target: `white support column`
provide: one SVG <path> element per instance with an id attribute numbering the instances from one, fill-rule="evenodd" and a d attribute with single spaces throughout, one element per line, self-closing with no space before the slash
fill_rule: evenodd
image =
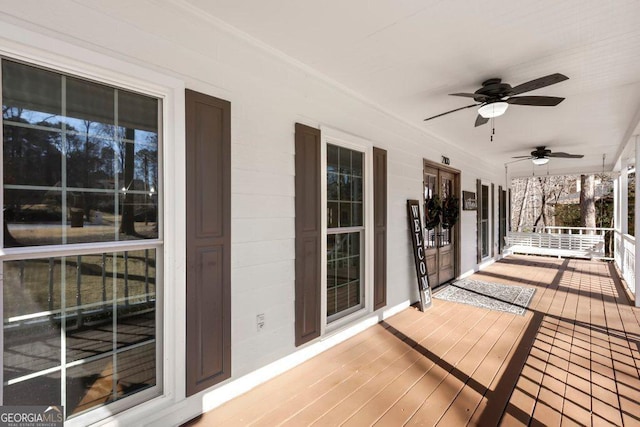
<path id="1" fill-rule="evenodd" d="M 613 216 L 614 238 L 614 260 L 619 260 L 616 264 L 623 275 L 623 265 L 622 257 L 623 251 L 619 244 L 622 240 L 621 236 L 618 237 L 621 232 L 620 225 L 620 210 L 621 196 L 620 187 L 621 173 L 613 179 Z"/>
<path id="2" fill-rule="evenodd" d="M 620 230 L 621 234 L 628 234 L 628 159 L 622 159 L 621 162 L 620 184 L 619 188 L 620 192 L 620 208 L 619 212 L 620 218 Z"/>
<path id="3" fill-rule="evenodd" d="M 620 197 L 621 199 L 620 192 L 620 175 L 613 180 L 613 184 L 614 188 L 613 187 L 614 201 L 613 209 L 614 229 L 620 232 Z"/>
<path id="4" fill-rule="evenodd" d="M 638 137 L 636 137 L 635 146 L 635 164 L 636 168 L 635 177 L 635 185 L 636 191 L 634 205 L 635 209 L 634 214 L 635 255 L 635 267 L 634 271 L 635 287 L 635 306 L 640 308 L 640 237 L 639 233 L 640 229 L 640 198 L 637 193 L 637 190 L 640 189 L 640 141 Z M 623 199 L 627 199 L 628 189 L 623 195 Z"/>

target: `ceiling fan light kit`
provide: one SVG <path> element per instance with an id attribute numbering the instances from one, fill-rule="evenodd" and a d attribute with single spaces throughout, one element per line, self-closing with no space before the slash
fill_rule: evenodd
<path id="1" fill-rule="evenodd" d="M 549 158 L 545 157 L 538 158 L 534 157 L 532 160 L 533 164 L 540 166 L 548 163 L 549 162 Z"/>
<path id="2" fill-rule="evenodd" d="M 509 105 L 507 102 L 499 101 L 498 102 L 494 102 L 482 105 L 478 110 L 478 113 L 485 119 L 497 117 L 503 115 L 506 111 Z"/>

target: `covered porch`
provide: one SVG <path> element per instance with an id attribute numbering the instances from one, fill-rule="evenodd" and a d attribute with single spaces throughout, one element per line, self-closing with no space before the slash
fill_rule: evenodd
<path id="1" fill-rule="evenodd" d="M 497 262 L 471 277 L 488 282 L 533 287 L 537 290 L 524 316 L 439 300 L 425 314 L 411 307 L 345 341 L 310 360 L 192 421 L 189 425 L 403 425 L 407 424 L 442 425 L 596 425 L 600 424 L 633 425 L 640 423 L 640 405 L 635 397 L 640 391 L 640 311 L 634 307 L 632 297 L 620 281 L 613 265 L 608 262 L 515 255 Z"/>

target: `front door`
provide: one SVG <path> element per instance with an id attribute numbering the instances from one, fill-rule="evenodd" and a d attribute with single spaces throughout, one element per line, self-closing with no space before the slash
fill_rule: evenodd
<path id="1" fill-rule="evenodd" d="M 436 198 L 443 202 L 447 197 L 459 197 L 458 183 L 459 172 L 441 167 L 425 160 L 424 169 L 424 189 L 425 211 L 427 229 L 425 231 L 425 241 L 428 273 L 430 286 L 435 287 L 454 278 L 456 274 L 457 252 L 456 248 L 458 224 L 451 228 L 443 227 L 441 223 L 432 227 L 429 224 L 429 207 L 434 205 L 429 202 Z"/>

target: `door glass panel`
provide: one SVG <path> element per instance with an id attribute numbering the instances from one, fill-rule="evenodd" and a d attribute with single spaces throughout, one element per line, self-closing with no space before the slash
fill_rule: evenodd
<path id="1" fill-rule="evenodd" d="M 424 207 L 425 217 L 429 216 L 428 215 L 428 210 L 427 206 L 429 201 L 438 194 L 437 191 L 437 176 L 430 174 L 424 174 L 424 191 L 425 209 Z M 427 228 L 425 232 L 425 244 L 426 248 L 433 248 L 437 247 L 437 241 L 438 227 L 430 228 L 432 229 Z M 425 219 L 425 226 L 427 222 Z"/>
<path id="2" fill-rule="evenodd" d="M 441 199 L 444 206 L 444 201 L 449 197 L 453 197 L 453 182 L 450 178 L 441 177 Z M 451 240 L 452 230 L 449 228 L 443 227 L 441 223 L 439 226 L 440 237 L 439 242 L 439 247 L 447 246 L 451 244 Z"/>

